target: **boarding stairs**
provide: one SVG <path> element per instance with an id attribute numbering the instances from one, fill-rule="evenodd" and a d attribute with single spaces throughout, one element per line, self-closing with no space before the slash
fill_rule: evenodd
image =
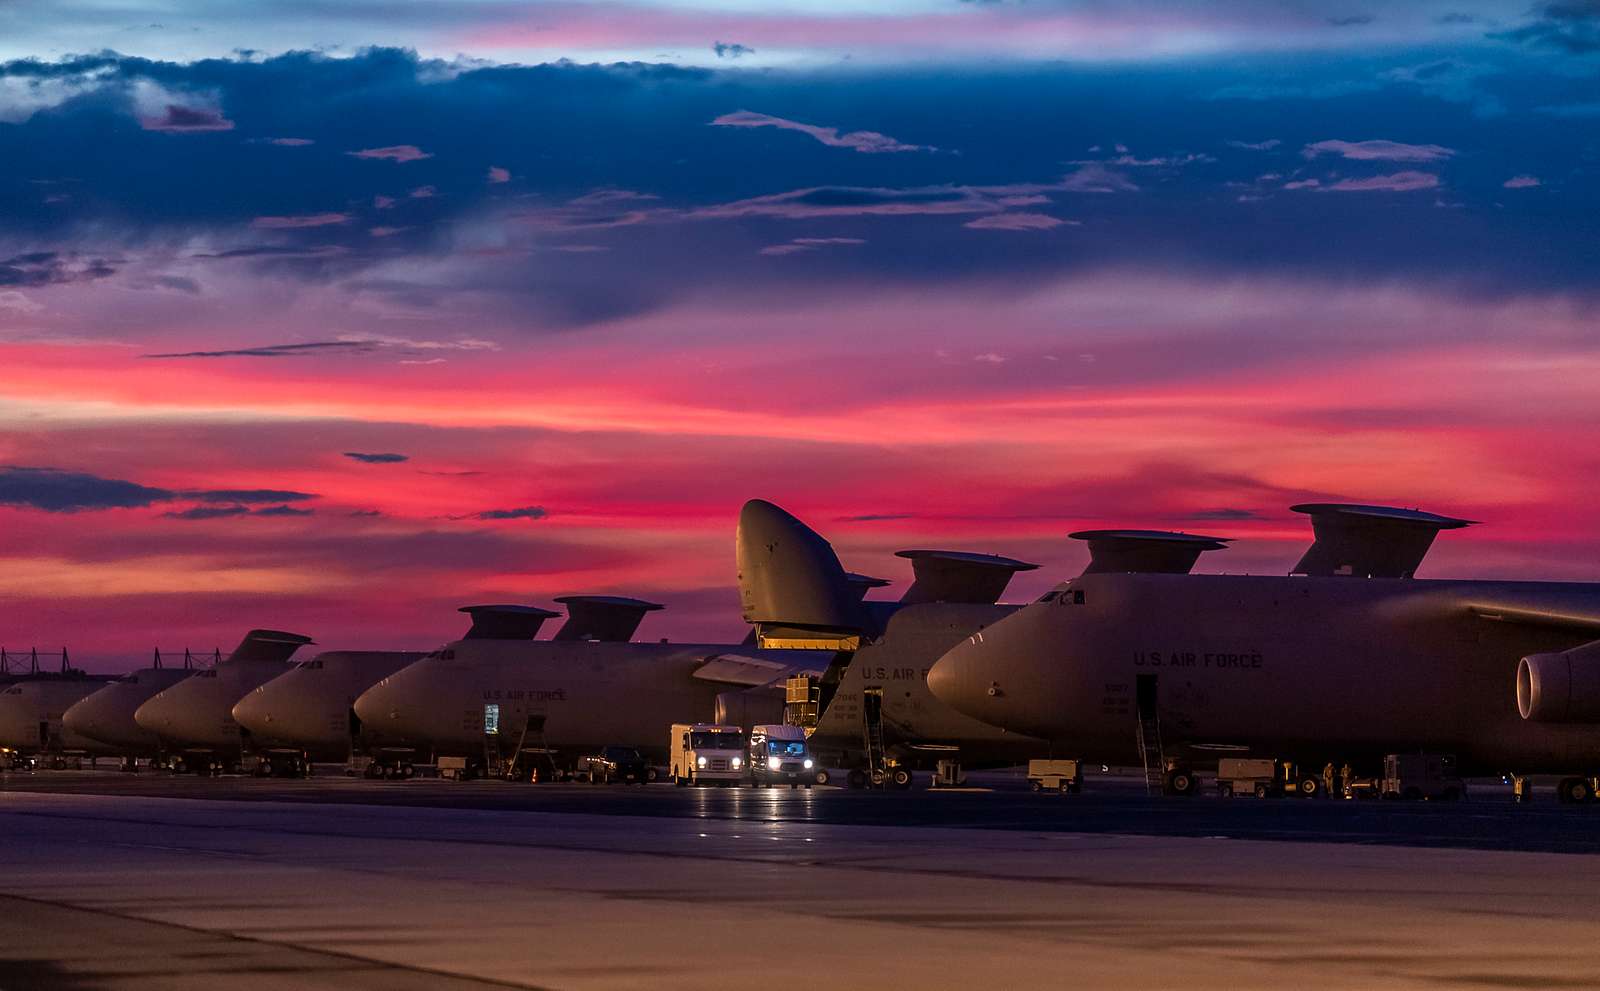
<path id="1" fill-rule="evenodd" d="M 1146 709 L 1142 708 L 1138 715 L 1137 730 L 1137 741 L 1143 765 L 1148 795 L 1158 795 L 1164 792 L 1166 767 L 1161 739 L 1159 719 L 1153 705 Z"/>
<path id="2" fill-rule="evenodd" d="M 874 786 L 881 785 L 887 776 L 887 757 L 882 716 L 882 688 L 865 688 L 862 697 L 863 735 L 864 748 L 870 781 Z"/>

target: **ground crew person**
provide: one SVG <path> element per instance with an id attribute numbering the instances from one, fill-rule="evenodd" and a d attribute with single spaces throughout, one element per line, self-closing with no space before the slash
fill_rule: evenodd
<path id="1" fill-rule="evenodd" d="M 1335 780 L 1335 768 L 1331 761 L 1325 765 L 1322 775 L 1326 795 L 1332 796 Z"/>
<path id="2" fill-rule="evenodd" d="M 1354 779 L 1354 771 L 1351 765 L 1345 761 L 1340 771 L 1340 779 L 1341 789 L 1348 789 L 1351 785 Z"/>

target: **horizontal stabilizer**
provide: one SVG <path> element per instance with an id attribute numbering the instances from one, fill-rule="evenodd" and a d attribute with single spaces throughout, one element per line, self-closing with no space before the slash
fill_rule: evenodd
<path id="1" fill-rule="evenodd" d="M 1311 576 L 1346 576 L 1384 578 L 1412 578 L 1439 531 L 1469 526 L 1474 522 L 1416 510 L 1353 504 L 1303 504 L 1290 507 L 1292 511 L 1308 514 L 1312 519 L 1315 541 L 1290 573 Z"/>
<path id="2" fill-rule="evenodd" d="M 533 640 L 547 619 L 559 617 L 559 613 L 537 607 L 509 604 L 463 606 L 458 610 L 472 617 L 472 624 L 463 640 Z"/>
<path id="3" fill-rule="evenodd" d="M 239 645 L 227 658 L 227 662 L 240 661 L 287 661 L 300 647 L 314 642 L 310 637 L 282 631 L 258 629 L 248 632 Z"/>
<path id="4" fill-rule="evenodd" d="M 567 607 L 568 619 L 552 638 L 557 641 L 588 640 L 607 642 L 627 642 L 633 637 L 647 612 L 661 610 L 664 606 L 636 598 L 604 595 L 570 595 L 557 597 L 555 601 Z"/>
<path id="5" fill-rule="evenodd" d="M 763 658 L 738 654 L 713 655 L 704 665 L 694 671 L 693 677 L 700 680 L 723 684 L 747 686 L 764 686 L 788 675 L 793 665 Z"/>
<path id="6" fill-rule="evenodd" d="M 856 593 L 857 600 L 862 599 L 873 589 L 889 586 L 891 581 L 852 572 L 846 572 L 846 579 L 852 591 Z"/>
<path id="7" fill-rule="evenodd" d="M 899 601 L 905 605 L 935 602 L 990 604 L 996 603 L 1015 573 L 1037 569 L 1037 565 L 1000 556 L 968 552 L 933 550 L 903 550 L 896 555 L 913 561 L 914 581 Z"/>
<path id="8" fill-rule="evenodd" d="M 1090 562 L 1083 574 L 1116 573 L 1188 574 L 1201 554 L 1207 551 L 1225 549 L 1229 539 L 1178 532 L 1121 529 L 1080 531 L 1069 534 L 1069 538 L 1086 541 L 1091 555 Z"/>
<path id="9" fill-rule="evenodd" d="M 865 619 L 860 593 L 852 585 L 829 542 L 788 512 L 765 500 L 749 500 L 740 511 L 736 541 L 738 580 L 744 621 L 757 624 L 781 623 L 820 629 L 851 630 L 860 629 Z"/>

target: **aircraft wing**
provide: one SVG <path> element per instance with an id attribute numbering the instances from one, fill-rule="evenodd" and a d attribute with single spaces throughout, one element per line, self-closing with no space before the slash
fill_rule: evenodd
<path id="1" fill-rule="evenodd" d="M 1466 602 L 1466 608 L 1481 620 L 1489 620 L 1493 623 L 1516 623 L 1522 626 L 1544 626 L 1551 629 L 1569 629 L 1574 632 L 1600 632 L 1600 596 L 1595 596 L 1594 589 L 1580 586 L 1559 586 L 1523 592 L 1503 591 L 1486 600 L 1474 596 Z"/>
<path id="2" fill-rule="evenodd" d="M 693 677 L 709 682 L 746 687 L 764 686 L 793 675 L 810 674 L 820 676 L 822 672 L 815 667 L 816 651 L 793 651 L 798 657 L 791 659 L 781 659 L 741 653 L 725 653 L 710 656 L 704 664 L 693 672 Z"/>
<path id="3" fill-rule="evenodd" d="M 1600 633 L 1600 606 L 1593 603 L 1517 603 L 1473 602 L 1468 605 L 1469 610 L 1481 619 L 1522 625 L 1548 627 L 1574 631 Z"/>

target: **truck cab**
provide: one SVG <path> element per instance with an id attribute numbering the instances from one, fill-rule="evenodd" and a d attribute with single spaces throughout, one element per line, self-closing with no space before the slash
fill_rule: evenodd
<path id="1" fill-rule="evenodd" d="M 681 787 L 711 782 L 724 786 L 737 786 L 745 778 L 746 740 L 742 727 L 709 723 L 672 724 L 670 742 L 670 772 L 676 785 Z"/>
<path id="2" fill-rule="evenodd" d="M 792 788 L 803 786 L 810 789 L 817 781 L 816 763 L 809 750 L 804 729 L 798 726 L 767 724 L 752 727 L 748 739 L 747 763 L 752 784 L 759 787 L 787 784 Z"/>

